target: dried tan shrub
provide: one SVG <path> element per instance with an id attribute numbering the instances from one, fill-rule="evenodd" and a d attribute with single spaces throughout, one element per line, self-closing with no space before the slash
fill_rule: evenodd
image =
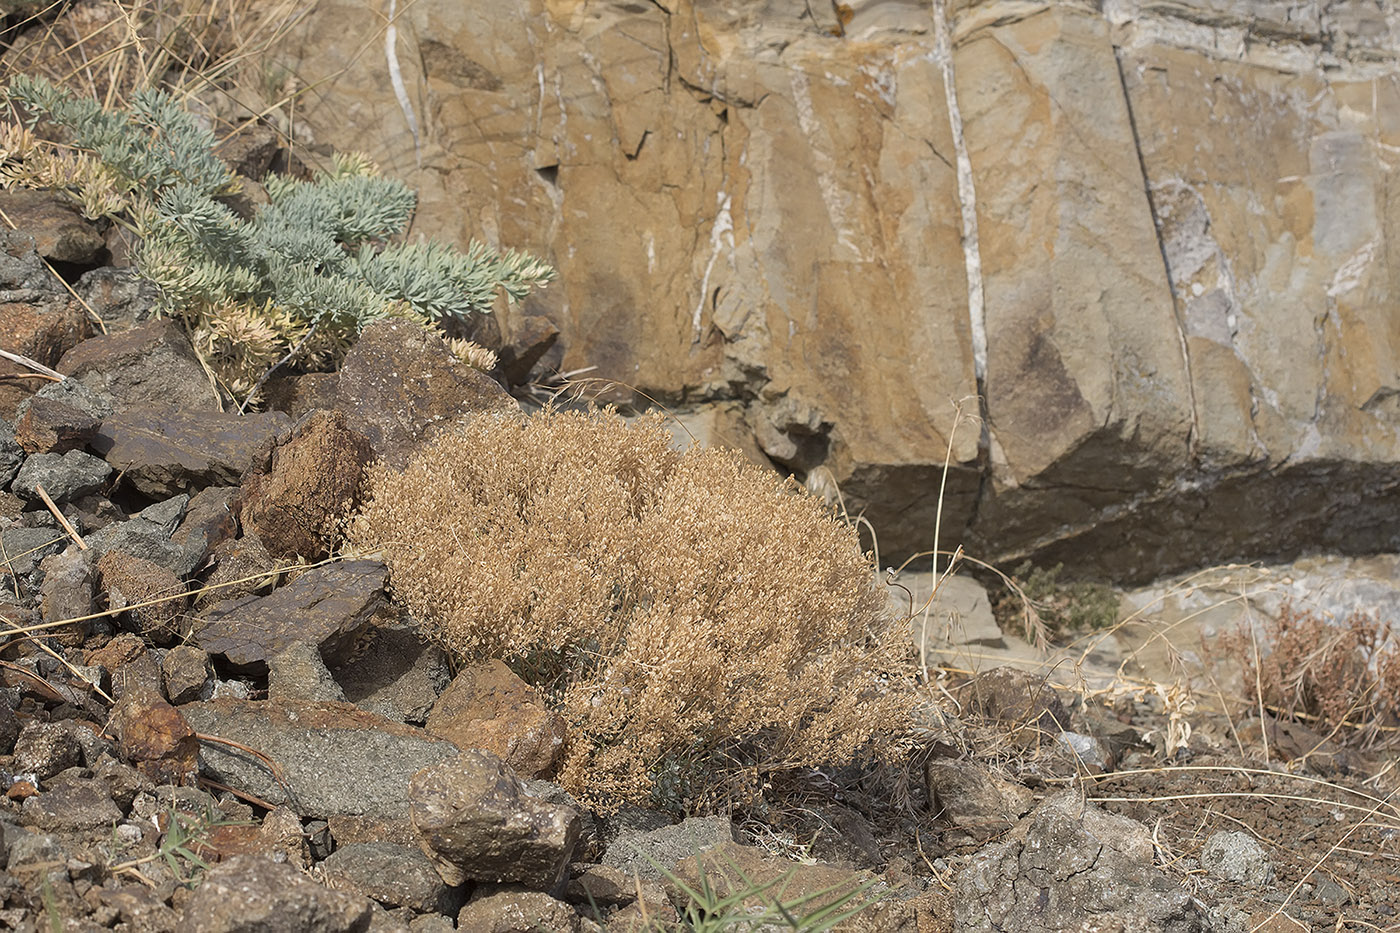
<path id="1" fill-rule="evenodd" d="M 1261 638 L 1255 640 L 1245 628 L 1226 635 L 1223 641 L 1225 652 L 1236 659 L 1243 670 L 1246 685 L 1257 689 L 1259 696 L 1254 699 L 1287 715 L 1313 717 L 1330 730 L 1345 724 L 1359 729 L 1340 736 L 1376 739 L 1380 726 L 1393 724 L 1400 715 L 1400 650 L 1389 626 L 1370 613 L 1355 612 L 1340 621 L 1330 622 L 1317 613 L 1285 602 L 1276 616 L 1265 621 Z"/>
<path id="2" fill-rule="evenodd" d="M 672 802 L 701 789 L 731 762 L 767 771 L 850 762 L 859 752 L 889 752 L 907 731 L 914 671 L 910 641 L 887 612 L 855 533 L 821 502 L 729 452 L 696 448 L 678 454 L 659 418 L 630 425 L 614 413 L 565 413 L 548 410 L 528 420 L 483 415 L 440 437 L 400 472 L 377 466 L 369 472 L 369 503 L 348 530 L 351 545 L 383 554 L 395 593 L 443 646 L 462 658 L 500 657 L 549 692 L 570 725 L 560 782 L 597 807 L 658 794 Z"/>

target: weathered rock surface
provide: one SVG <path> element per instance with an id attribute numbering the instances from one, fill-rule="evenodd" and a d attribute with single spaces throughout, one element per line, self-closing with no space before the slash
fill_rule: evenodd
<path id="1" fill-rule="evenodd" d="M 1104 812 L 1070 789 L 1049 797 L 1017 826 L 1006 841 L 989 845 L 977 853 L 957 877 L 954 898 L 954 929 L 960 933 L 1000 930 L 1057 930 L 1111 928 L 1130 933 L 1193 933 L 1206 929 L 1188 892 L 1154 867 L 1152 838 L 1147 828 L 1128 818 Z"/>
<path id="2" fill-rule="evenodd" d="M 27 406 L 15 426 L 15 440 L 26 453 L 42 453 L 61 454 L 84 447 L 96 434 L 101 420 L 62 401 L 36 397 Z"/>
<path id="3" fill-rule="evenodd" d="M 106 461 L 80 450 L 70 450 L 66 453 L 41 453 L 28 457 L 10 485 L 15 494 L 27 500 L 38 500 L 40 487 L 57 503 L 89 494 L 100 490 L 114 470 Z"/>
<path id="4" fill-rule="evenodd" d="M 256 452 L 289 423 L 286 415 L 278 412 L 240 416 L 236 414 L 191 409 L 152 403 L 121 411 L 105 421 L 90 445 L 136 489 L 151 498 L 163 498 L 215 485 L 233 485 L 251 465 Z"/>
<path id="5" fill-rule="evenodd" d="M 566 728 L 559 714 L 549 709 L 539 690 L 525 683 L 497 658 L 464 668 L 439 697 L 427 719 L 427 731 L 456 743 L 459 747 L 484 749 L 499 757 L 517 773 L 526 777 L 541 776 L 549 771 L 563 747 Z"/>
<path id="6" fill-rule="evenodd" d="M 376 637 L 353 658 L 333 672 L 348 699 L 359 707 L 396 721 L 421 725 L 427 720 L 430 711 L 451 679 L 449 659 L 442 649 L 423 640 L 411 626 L 379 627 Z"/>
<path id="7" fill-rule="evenodd" d="M 560 882 L 579 835 L 581 821 L 577 812 L 530 795 L 496 755 L 470 748 L 454 758 L 424 769 L 414 776 L 410 787 L 411 817 L 422 847 L 445 882 L 454 886 L 469 880 L 498 883 L 519 883 L 536 890 L 550 891 Z"/>
<path id="8" fill-rule="evenodd" d="M 482 411 L 519 412 L 519 406 L 497 383 L 453 356 L 439 335 L 411 323 L 384 321 L 365 329 L 340 369 L 336 405 L 356 431 L 367 437 L 375 455 L 393 466 L 403 467 L 412 451 L 430 439 L 440 427 L 462 417 Z"/>
<path id="9" fill-rule="evenodd" d="M 240 518 L 244 527 L 254 530 L 273 559 L 293 560 L 299 557 L 314 560 L 325 557 L 338 523 L 358 506 L 364 470 L 375 457 L 367 437 L 351 428 L 343 412 L 322 410 L 310 413 L 296 425 L 286 437 L 279 437 L 270 451 L 243 479 Z"/>
<path id="10" fill-rule="evenodd" d="M 363 894 L 389 907 L 407 906 L 416 911 L 455 915 L 462 902 L 461 891 L 445 885 L 424 853 L 417 849 L 383 842 L 372 842 L 346 845 L 339 848 L 321 863 L 328 887 Z"/>
<path id="11" fill-rule="evenodd" d="M 362 896 L 330 889 L 308 878 L 295 867 L 257 855 L 242 855 L 218 865 L 206 875 L 203 882 L 188 901 L 176 929 L 177 933 L 282 933 L 292 929 L 314 933 L 362 933 L 369 930 L 373 908 L 370 900 Z"/>
<path id="12" fill-rule="evenodd" d="M 158 319 L 118 333 L 106 334 L 84 341 L 67 352 L 57 366 L 58 371 L 96 390 L 111 394 L 120 410 L 152 403 L 171 406 L 188 411 L 219 411 L 218 398 L 185 333 L 177 323 L 168 319 Z"/>
<path id="13" fill-rule="evenodd" d="M 1400 546 L 1400 469 L 1393 464 L 1400 387 L 1395 168 L 1400 20 L 1370 3 L 1122 2 L 1101 5 L 979 0 L 940 4 L 862 0 L 820 9 L 809 3 L 548 3 L 520 0 L 482 12 L 442 0 L 414 4 L 402 14 L 396 56 L 415 108 L 411 118 L 382 79 L 383 62 L 352 54 L 375 14 L 350 0 L 333 0 L 302 20 L 281 45 L 281 59 L 323 91 L 301 114 L 319 142 L 361 148 L 421 190 L 418 229 L 464 242 L 473 236 L 543 254 L 559 267 L 559 280 L 500 317 L 505 347 L 531 348 L 542 318 L 560 331 L 545 361 L 676 401 L 742 405 L 747 431 L 771 458 L 811 478 L 820 466 L 878 529 L 882 554 L 899 557 L 930 545 L 945 454 L 952 453 L 941 531 L 992 559 L 1062 560 L 1078 572 L 1144 578 L 1190 563 L 1335 548 L 1356 552 Z"/>
<path id="14" fill-rule="evenodd" d="M 220 655 L 237 668 L 265 671 L 268 661 L 297 641 L 315 646 L 327 664 L 333 666 L 347 659 L 370 623 L 374 612 L 382 603 L 388 573 L 381 563 L 360 560 L 344 562 L 313 568 L 264 597 L 248 597 L 222 602 L 206 610 L 193 633 L 194 642 L 210 653 Z"/>
<path id="15" fill-rule="evenodd" d="M 365 815 L 383 819 L 408 821 L 409 780 L 421 770 L 456 757 L 460 751 L 450 743 L 343 703 L 283 702 L 217 699 L 183 706 L 179 710 L 196 731 L 230 739 L 255 748 L 279 764 L 279 775 L 274 778 L 264 763 L 237 749 L 206 743 L 200 750 L 201 769 L 207 776 L 276 804 L 286 803 L 304 817 L 326 818 L 336 814 Z"/>
<path id="16" fill-rule="evenodd" d="M 34 237 L 38 254 L 52 262 L 80 265 L 92 265 L 98 262 L 105 249 L 103 237 L 92 220 L 85 219 L 76 205 L 62 193 L 14 187 L 0 192 L 0 207 L 16 230 L 22 230 Z"/>

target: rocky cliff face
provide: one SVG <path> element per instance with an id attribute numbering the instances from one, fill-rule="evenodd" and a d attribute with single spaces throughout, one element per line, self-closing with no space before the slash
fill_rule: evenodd
<path id="1" fill-rule="evenodd" d="M 1400 47 L 1400 12 L 1378 0 L 1121 0 L 1046 2 L 931 0 L 496 0 L 492 2 L 321 0 L 284 45 L 285 63 L 309 86 L 297 112 L 317 141 L 364 150 L 422 190 L 418 231 L 532 249 L 558 264 L 559 281 L 502 322 L 509 336 L 544 315 L 562 330 L 560 367 L 583 367 L 671 402 L 724 412 L 724 430 L 805 476 L 821 466 L 876 526 L 885 557 L 930 548 L 945 454 L 952 453 L 943 514 L 943 546 L 965 540 L 982 558 L 1062 560 L 1076 570 L 1132 580 L 1219 558 L 1400 548 Z"/>

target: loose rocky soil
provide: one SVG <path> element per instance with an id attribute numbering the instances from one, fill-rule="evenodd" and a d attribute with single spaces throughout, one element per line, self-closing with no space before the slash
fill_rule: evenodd
<path id="1" fill-rule="evenodd" d="M 172 931 L 398 930 L 567 931 L 640 929 L 643 921 L 675 921 L 701 871 L 721 891 L 778 878 L 789 900 L 807 891 L 864 889 L 881 902 L 846 924 L 846 930 L 1400 930 L 1400 805 L 1393 757 L 1283 723 L 1189 707 L 1149 684 L 1114 680 L 1091 691 L 1062 689 L 1044 674 L 989 664 L 977 674 L 936 667 L 926 732 L 903 763 L 755 783 L 743 799 L 710 800 L 704 818 L 636 808 L 593 815 L 547 780 L 565 729 L 536 693 L 499 663 L 458 670 L 386 601 L 386 568 L 372 560 L 333 560 L 335 517 L 356 501 L 360 468 L 376 456 L 397 462 L 452 417 L 518 407 L 498 382 L 457 362 L 438 338 L 392 322 L 368 329 L 338 375 L 307 375 L 280 386 L 278 411 L 241 417 L 213 407 L 200 365 L 179 330 L 105 291 L 81 286 L 112 331 L 100 337 L 43 268 L 27 235 L 0 235 L 0 345 L 66 375 L 50 383 L 10 364 L 0 399 L 0 541 L 8 567 L 0 615 L 13 633 L 0 650 L 0 929 Z M 962 637 L 1024 667 L 1039 663 L 991 632 Z M 62 529 L 43 494 L 73 527 Z"/>

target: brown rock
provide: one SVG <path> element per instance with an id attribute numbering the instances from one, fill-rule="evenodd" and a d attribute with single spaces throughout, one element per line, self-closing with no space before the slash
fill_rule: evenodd
<path id="1" fill-rule="evenodd" d="M 270 378 L 264 386 L 262 392 L 267 409 L 282 411 L 297 420 L 316 409 L 329 409 L 335 407 L 339 377 L 337 373 L 309 373 L 283 376 L 279 373 Z"/>
<path id="2" fill-rule="evenodd" d="M 100 588 L 111 610 L 134 606 L 128 614 L 141 633 L 161 643 L 167 643 L 179 634 L 180 620 L 187 602 L 185 584 L 170 570 L 156 563 L 113 549 L 99 559 L 96 565 Z"/>
<path id="3" fill-rule="evenodd" d="M 62 356 L 91 332 L 86 313 L 79 303 L 65 296 L 37 296 L 28 300 L 0 301 L 0 348 L 29 358 L 45 366 L 54 367 Z M 42 385 L 43 379 L 36 379 L 33 369 L 5 360 L 0 360 L 0 375 L 11 377 L 0 381 L 0 415 L 11 419 L 18 403 Z"/>
<path id="4" fill-rule="evenodd" d="M 542 777 L 553 767 L 563 746 L 565 731 L 563 720 L 548 708 L 540 692 L 520 679 L 501 660 L 494 659 L 464 668 L 441 695 L 429 715 L 426 726 L 429 732 L 447 738 L 463 748 L 479 748 L 497 755 L 517 773 L 527 777 Z"/>
<path id="5" fill-rule="evenodd" d="M 181 713 L 154 692 L 141 690 L 122 697 L 112 711 L 106 730 L 116 738 L 120 755 L 140 772 L 157 784 L 180 784 L 193 777 L 196 771 L 199 746 L 195 733 Z"/>
<path id="6" fill-rule="evenodd" d="M 932 811 L 937 819 L 950 823 L 967 834 L 978 843 L 992 839 L 1009 828 L 1030 809 L 1034 802 L 1034 794 L 1023 786 L 991 774 L 986 768 L 972 761 L 933 757 L 925 767 L 926 780 L 933 802 Z"/>
<path id="7" fill-rule="evenodd" d="M 176 645 L 166 652 L 160 663 L 162 683 L 166 696 L 172 704 L 177 706 L 200 699 L 212 676 L 209 654 L 195 645 Z"/>
<path id="8" fill-rule="evenodd" d="M 264 462 L 258 462 L 243 479 L 240 517 L 244 527 L 254 530 L 273 559 L 292 560 L 301 557 L 314 561 L 327 555 L 339 522 L 358 505 L 365 467 L 375 458 L 367 437 L 349 427 L 344 413 L 318 410 L 304 417 L 289 434 L 278 438 Z"/>
<path id="9" fill-rule="evenodd" d="M 222 602 L 206 610 L 192 635 L 193 641 L 211 654 L 222 655 L 233 667 L 265 673 L 268 661 L 297 641 L 316 646 L 328 667 L 343 663 L 359 643 L 383 599 L 388 574 L 383 565 L 372 561 L 349 561 L 310 569 L 265 597 L 250 597 Z"/>
<path id="10" fill-rule="evenodd" d="M 552 933 L 576 933 L 579 929 L 579 916 L 570 906 L 543 893 L 511 886 L 504 889 L 488 890 L 476 895 L 457 915 L 457 929 L 484 933 L 535 933 L 540 930 L 548 930 Z"/>
<path id="11" fill-rule="evenodd" d="M 159 667 L 147 649 L 145 639 L 133 633 L 126 632 L 117 634 L 105 647 L 88 654 L 87 664 L 103 667 L 110 675 L 113 695 L 119 700 L 129 694 L 147 692 L 159 694 L 161 686 L 161 676 Z"/>
<path id="12" fill-rule="evenodd" d="M 235 487 L 208 487 L 195 494 L 190 500 L 184 516 L 169 540 L 182 547 L 186 555 L 184 563 L 195 568 L 202 567 L 214 549 L 237 535 L 238 525 L 233 507 L 240 491 Z M 233 594 L 225 593 L 220 598 L 228 598 Z"/>
<path id="13" fill-rule="evenodd" d="M 82 448 L 94 438 L 101 422 L 88 414 L 57 400 L 35 397 L 15 425 L 15 439 L 27 453 L 61 453 Z"/>
<path id="14" fill-rule="evenodd" d="M 421 836 L 419 843 L 449 887 L 468 881 L 519 883 L 535 889 L 550 890 L 561 880 L 580 830 L 579 813 L 526 794 L 518 780 L 497 756 L 473 748 L 448 761 L 422 770 L 413 777 L 409 790 L 412 823 Z"/>
<path id="15" fill-rule="evenodd" d="M 261 596 L 269 594 L 280 576 L 271 572 L 275 565 L 255 534 L 247 534 L 240 538 L 225 540 L 212 549 L 208 557 L 214 568 L 206 574 L 203 587 L 195 591 L 195 606 L 201 609 L 249 596 Z"/>
<path id="16" fill-rule="evenodd" d="M 70 199 L 61 193 L 14 187 L 0 191 L 0 207 L 14 227 L 33 236 L 37 252 L 49 261 L 78 265 L 95 265 L 101 261 L 105 241 L 94 222 L 86 219 Z"/>
<path id="17" fill-rule="evenodd" d="M 185 905 L 175 933 L 282 933 L 289 930 L 304 930 L 319 933 L 363 933 L 369 928 L 373 911 L 372 901 L 362 896 L 328 889 L 309 878 L 292 865 L 275 862 L 263 855 L 240 855 L 220 864 L 207 873 Z"/>
<path id="18" fill-rule="evenodd" d="M 177 323 L 168 319 L 157 319 L 119 333 L 106 334 L 86 340 L 66 352 L 55 368 L 95 390 L 109 393 L 115 399 L 118 410 L 152 403 L 171 406 L 188 412 L 219 411 L 218 398 L 186 335 Z"/>
<path id="19" fill-rule="evenodd" d="M 135 488 L 151 498 L 161 499 L 211 486 L 235 485 L 263 446 L 289 422 L 281 412 L 240 416 L 212 411 L 191 410 L 153 403 L 129 408 L 106 420 L 91 446 Z"/>
<path id="20" fill-rule="evenodd" d="M 438 334 L 417 325 L 400 321 L 383 321 L 366 328 L 344 361 L 339 378 L 337 405 L 354 427 L 368 438 L 375 454 L 394 466 L 403 467 L 412 451 L 430 439 L 442 425 L 467 415 L 484 411 L 519 412 L 519 405 L 493 380 L 454 357 Z"/>

